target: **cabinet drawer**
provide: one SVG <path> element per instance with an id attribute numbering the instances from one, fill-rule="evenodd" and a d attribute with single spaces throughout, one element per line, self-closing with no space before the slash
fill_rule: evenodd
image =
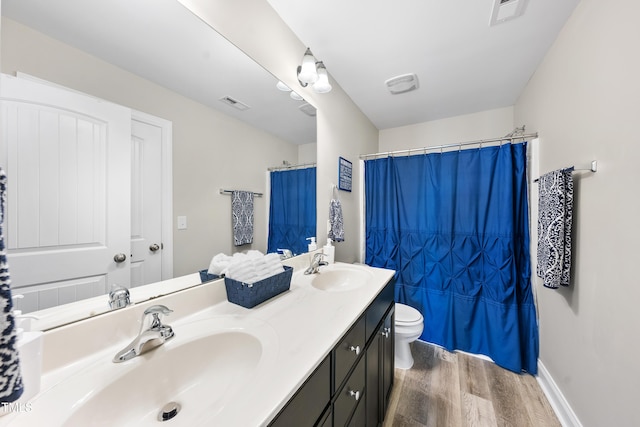
<path id="1" fill-rule="evenodd" d="M 352 328 L 343 338 L 334 349 L 335 371 L 335 377 L 334 390 L 338 388 L 342 383 L 358 358 L 365 350 L 365 316 L 361 316 L 360 318 Z"/>
<path id="2" fill-rule="evenodd" d="M 330 402 L 330 358 L 328 355 L 321 364 L 307 380 L 287 404 L 270 425 L 270 427 L 283 426 L 283 427 L 298 426 L 313 426 L 321 415 Z"/>
<path id="3" fill-rule="evenodd" d="M 395 282 L 392 278 L 378 295 L 366 311 L 366 342 L 368 342 L 373 333 L 377 331 L 377 327 L 382 320 L 383 317 L 390 305 L 394 300 L 394 292 Z"/>
<path id="4" fill-rule="evenodd" d="M 363 356 L 360 360 L 355 369 L 342 388 L 336 396 L 334 407 L 334 427 L 346 425 L 349 421 L 351 415 L 358 404 L 364 407 L 365 377 L 365 359 Z"/>

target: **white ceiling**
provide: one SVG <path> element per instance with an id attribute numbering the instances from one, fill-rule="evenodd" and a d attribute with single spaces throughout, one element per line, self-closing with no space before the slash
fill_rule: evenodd
<path id="1" fill-rule="evenodd" d="M 267 0 L 300 38 L 327 67 L 333 81 L 341 86 L 379 130 L 513 105 L 579 0 L 529 0 L 524 16 L 495 26 L 488 25 L 495 0 Z M 315 142 L 316 121 L 297 110 L 301 103 L 292 101 L 286 93 L 274 90 L 275 78 L 173 0 L 2 0 L 2 14 L 206 105 L 213 107 L 294 143 Z M 420 84 L 418 91 L 397 95 L 389 94 L 383 81 L 404 73 L 417 73 Z M 249 111 L 240 112 L 217 101 L 224 96 L 230 96 L 252 107 Z"/>
<path id="2" fill-rule="evenodd" d="M 513 105 L 573 10 L 580 0 L 529 0 L 523 16 L 494 26 L 488 26 L 495 0 L 267 0 L 304 44 L 310 47 L 317 59 L 323 61 L 332 77 L 347 93 L 379 130 Z M 384 84 L 385 80 L 405 73 L 417 73 L 420 87 L 417 91 L 391 96 Z"/>
<path id="3" fill-rule="evenodd" d="M 251 124 L 292 143 L 300 144 L 316 142 L 316 120 L 300 111 L 299 107 L 303 102 L 291 100 L 289 94 L 276 89 L 277 79 L 199 19 L 175 0 L 2 0 L 2 15 L 12 19 L 171 90 Z M 229 96 L 250 106 L 249 110 L 241 112 L 218 101 L 223 96 Z"/>

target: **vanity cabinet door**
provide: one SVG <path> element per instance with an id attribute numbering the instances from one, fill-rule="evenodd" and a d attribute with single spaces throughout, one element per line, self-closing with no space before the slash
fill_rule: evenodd
<path id="1" fill-rule="evenodd" d="M 364 406 L 365 390 L 365 359 L 363 356 L 349 378 L 347 380 L 344 385 L 336 395 L 333 412 L 334 412 L 334 426 L 336 427 L 348 425 L 352 415 L 358 405 Z"/>
<path id="2" fill-rule="evenodd" d="M 380 361 L 381 371 L 381 421 L 384 419 L 388 405 L 392 389 L 394 378 L 394 371 L 395 365 L 394 361 L 395 353 L 395 308 L 394 304 L 385 318 L 380 334 L 382 343 L 381 348 L 382 360 Z"/>
<path id="3" fill-rule="evenodd" d="M 277 416 L 270 426 L 289 427 L 293 426 L 300 427 L 307 426 L 311 427 L 315 425 L 331 401 L 330 388 L 331 371 L 330 356 L 327 356 L 321 364 L 307 380 L 288 403 Z"/>
<path id="4" fill-rule="evenodd" d="M 366 358 L 366 425 L 374 427 L 380 425 L 382 421 L 381 416 L 380 405 L 382 394 L 380 386 L 382 373 L 381 368 L 383 337 L 379 332 L 373 338 L 367 349 Z"/>
<path id="5" fill-rule="evenodd" d="M 335 365 L 334 369 L 335 389 L 339 388 L 349 372 L 365 349 L 365 316 L 361 316 L 360 318 L 348 333 L 344 337 L 335 348 L 334 353 Z"/>
<path id="6" fill-rule="evenodd" d="M 375 334 L 368 345 L 366 356 L 366 388 L 367 392 L 366 409 L 366 426 L 381 426 L 384 419 L 393 382 L 394 366 L 394 337 L 393 332 L 394 306 L 387 306 L 388 311 L 385 317 L 381 319 Z"/>

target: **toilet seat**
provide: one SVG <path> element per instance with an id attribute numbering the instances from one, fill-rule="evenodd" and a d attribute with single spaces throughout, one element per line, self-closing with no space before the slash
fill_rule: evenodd
<path id="1" fill-rule="evenodd" d="M 423 317 L 419 311 L 412 307 L 401 303 L 395 303 L 395 324 L 403 326 L 409 326 L 423 323 Z"/>

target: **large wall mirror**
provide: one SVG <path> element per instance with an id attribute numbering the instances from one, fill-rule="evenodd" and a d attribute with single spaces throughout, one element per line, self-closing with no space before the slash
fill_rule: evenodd
<path id="1" fill-rule="evenodd" d="M 28 273 L 17 272 L 13 277 L 13 293 L 26 295 L 17 307 L 55 320 L 43 323 L 44 329 L 109 310 L 105 294 L 113 283 L 128 284 L 129 280 L 150 283 L 151 273 L 136 267 L 135 245 L 147 254 L 170 253 L 170 266 L 161 267 L 162 280 L 193 274 L 207 268 L 213 255 L 251 249 L 267 252 L 268 169 L 278 165 L 315 163 L 316 131 L 315 107 L 275 87 L 278 80 L 175 0 L 2 0 L 2 73 L 13 77 L 3 76 L 2 135 L 1 163 L 12 183 L 8 190 L 33 195 L 30 201 L 12 204 L 7 214 L 10 267 L 12 254 L 68 252 L 51 262 L 36 257 L 24 262 L 14 256 L 16 268 L 29 264 Z M 247 190 L 263 194 L 254 201 L 254 243 L 238 248 L 233 245 L 230 196 L 220 190 Z M 102 106 L 115 106 L 114 121 L 122 114 L 121 106 L 132 116 L 128 128 L 100 128 L 109 121 L 87 112 L 70 113 L 72 107 L 54 106 L 62 90 L 73 96 L 87 96 Z M 106 234 L 116 228 L 100 215 L 114 211 L 126 225 L 127 235 L 123 248 L 105 248 L 99 262 L 106 264 L 114 279 L 88 272 L 87 278 L 64 279 L 69 268 L 85 270 L 102 245 L 116 240 Z M 70 138 L 77 144 L 68 153 L 86 167 L 69 168 L 68 155 L 48 156 L 46 148 L 18 146 L 15 134 L 47 129 L 54 129 L 59 146 Z M 43 110 L 36 111 L 14 94 L 45 87 L 45 99 L 26 96 Z M 118 134 L 128 142 L 120 156 L 109 151 L 113 145 L 102 137 Z M 58 183 L 76 179 L 78 191 L 70 196 L 60 194 Z M 122 158 L 125 165 L 115 170 L 116 176 L 101 175 L 101 164 L 112 165 Z M 160 220 L 161 237 L 142 239 L 145 230 Z M 98 306 L 74 302 L 86 296 L 92 301 L 96 292 L 102 295 Z M 148 194 L 172 194 L 170 200 L 141 201 Z M 177 281 L 161 293 L 198 283 Z M 158 291 L 145 293 L 140 285 L 137 300 L 158 296 Z M 109 192 L 125 194 L 122 204 L 109 198 Z M 160 148 L 149 149 L 142 142 L 156 138 Z M 91 150 L 78 143 L 83 135 L 89 135 Z M 153 158 L 160 167 L 151 173 L 146 161 Z M 93 217 L 90 226 L 79 226 L 78 218 Z M 119 253 L 128 256 L 123 264 L 115 262 Z M 44 277 L 63 286 L 43 285 Z M 120 181 L 118 175 L 128 175 L 131 179 Z M 36 156 L 29 155 L 31 149 L 39 149 Z M 172 172 L 165 174 L 167 161 Z"/>

